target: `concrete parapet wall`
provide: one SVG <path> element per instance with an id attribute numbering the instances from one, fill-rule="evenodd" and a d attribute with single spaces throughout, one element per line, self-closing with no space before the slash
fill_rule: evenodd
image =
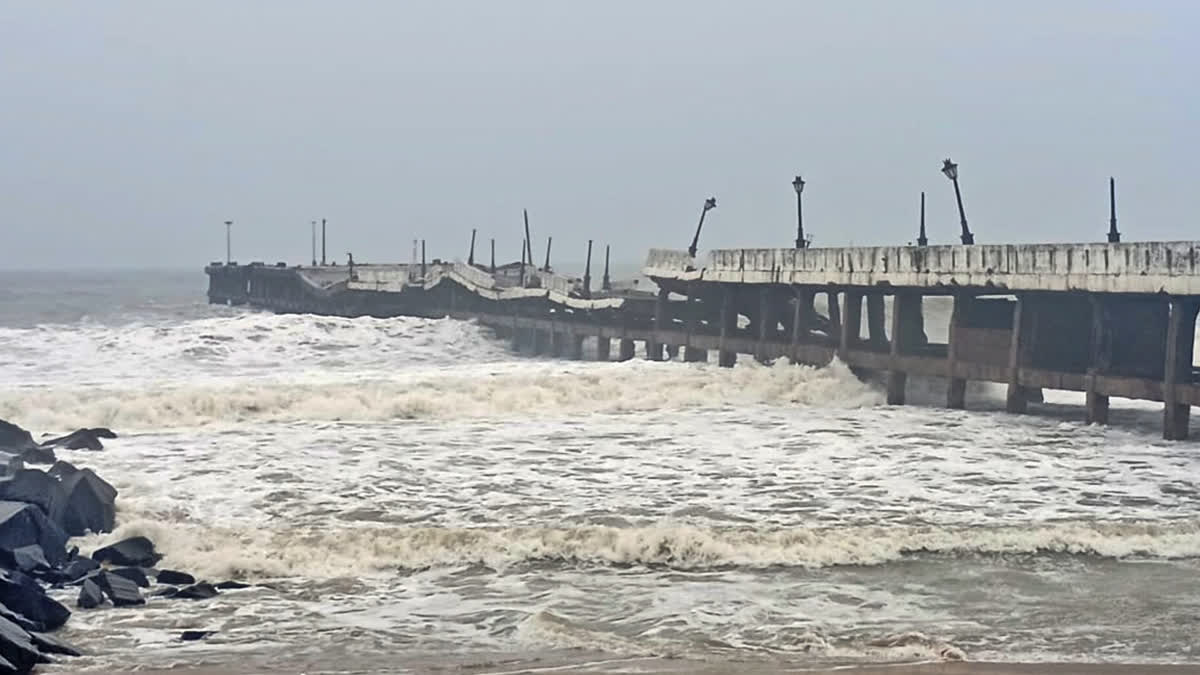
<path id="1" fill-rule="evenodd" d="M 808 285 L 870 286 L 883 285 L 923 288 L 950 287 L 978 287 L 1017 291 L 1085 291 L 1111 293 L 1165 293 L 1175 295 L 1200 295 L 1200 242 L 1138 242 L 1114 244 L 1058 244 L 943 246 L 917 247 L 910 246 L 794 249 L 728 249 L 711 251 L 705 259 L 696 262 L 683 251 L 651 250 L 643 272 L 652 278 L 750 284 L 773 283 Z"/>

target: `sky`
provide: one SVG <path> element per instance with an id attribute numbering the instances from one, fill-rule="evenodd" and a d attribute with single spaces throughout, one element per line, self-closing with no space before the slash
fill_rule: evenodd
<path id="1" fill-rule="evenodd" d="M 206 2 L 8 0 L 0 18 L 0 268 L 115 267 L 196 267 L 225 257 L 224 220 L 231 220 L 234 259 L 304 263 L 311 257 L 311 221 L 327 218 L 328 258 L 364 262 L 407 262 L 415 239 L 425 239 L 429 258 L 465 259 L 473 227 L 482 252 L 493 237 L 502 261 L 519 257 L 523 208 L 528 209 L 536 256 L 552 234 L 555 260 L 581 260 L 589 239 L 613 246 L 613 260 L 640 261 L 649 247 L 687 248 L 705 197 L 719 201 L 705 222 L 700 248 L 792 246 L 796 225 L 795 174 L 805 177 L 804 224 L 815 246 L 905 244 L 917 236 L 920 191 L 926 191 L 930 243 L 957 243 L 959 229 L 953 187 L 939 171 L 944 157 L 957 161 L 967 217 L 978 243 L 1102 241 L 1108 226 L 1108 176 L 1116 176 L 1119 226 L 1125 240 L 1196 239 L 1200 167 L 1200 2 L 1156 1 L 718 0 L 404 0 Z"/>

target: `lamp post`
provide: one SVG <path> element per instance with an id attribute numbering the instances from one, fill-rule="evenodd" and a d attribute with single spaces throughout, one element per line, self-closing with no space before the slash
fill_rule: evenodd
<path id="1" fill-rule="evenodd" d="M 969 245 L 974 244 L 974 238 L 969 229 L 963 206 L 958 180 L 958 165 L 952 162 L 950 158 L 944 160 L 942 171 L 952 182 L 954 186 L 957 204 L 960 217 L 961 233 L 961 242 L 965 245 Z"/>
<path id="2" fill-rule="evenodd" d="M 919 235 L 917 239 L 917 245 L 923 247 L 928 246 L 928 240 L 926 235 L 925 214 L 925 192 L 921 191 L 920 212 Z"/>
<path id="3" fill-rule="evenodd" d="M 1117 225 L 1115 199 L 1115 179 L 1110 176 L 1110 228 L 1107 237 L 1109 243 L 1120 243 L 1120 234 L 1117 229 Z"/>
<path id="4" fill-rule="evenodd" d="M 797 201 L 797 235 L 795 248 L 800 249 L 806 248 L 807 244 L 804 236 L 802 212 L 802 193 L 806 182 L 801 177 L 797 175 L 792 182 L 796 195 Z"/>
<path id="5" fill-rule="evenodd" d="M 227 251 L 226 260 L 226 265 L 230 264 L 232 260 L 231 253 L 231 227 L 234 221 L 230 220 L 226 220 L 224 223 L 226 227 L 226 247 Z"/>
<path id="6" fill-rule="evenodd" d="M 705 201 L 696 231 L 694 237 L 688 250 L 691 257 L 694 258 L 696 254 L 698 245 L 698 241 L 706 214 L 710 210 L 716 208 L 717 205 L 715 197 L 710 197 Z"/>
<path id="7" fill-rule="evenodd" d="M 311 223 L 311 244 L 312 266 L 316 268 L 317 262 L 316 250 L 317 248 L 316 221 L 312 219 Z"/>

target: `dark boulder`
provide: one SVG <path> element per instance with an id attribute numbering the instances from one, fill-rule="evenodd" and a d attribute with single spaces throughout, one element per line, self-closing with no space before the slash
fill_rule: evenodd
<path id="1" fill-rule="evenodd" d="M 70 616 L 70 610 L 48 596 L 37 581 L 19 572 L 0 570 L 0 603 L 12 611 L 22 615 L 31 621 L 44 625 L 47 630 L 53 630 L 62 626 Z"/>
<path id="2" fill-rule="evenodd" d="M 36 544 L 41 547 L 49 564 L 55 566 L 62 564 L 66 558 L 66 535 L 58 526 L 48 519 L 38 507 L 28 503 L 12 501 L 0 501 L 0 548 L 10 552 L 20 547 Z"/>
<path id="3" fill-rule="evenodd" d="M 139 567 L 123 567 L 110 570 L 109 573 L 121 576 L 131 581 L 141 588 L 149 587 L 150 583 L 145 571 Z"/>
<path id="4" fill-rule="evenodd" d="M 50 566 L 41 547 L 35 543 L 8 551 L 0 548 L 0 559 L 7 563 L 11 561 L 12 568 L 25 573 L 30 573 L 49 570 Z"/>
<path id="5" fill-rule="evenodd" d="M 218 595 L 219 591 L 212 585 L 208 583 L 202 582 L 179 589 L 174 597 L 179 598 L 196 600 L 209 599 Z"/>
<path id="6" fill-rule="evenodd" d="M 61 520 L 61 512 L 66 503 L 66 495 L 59 480 L 39 469 L 22 469 L 0 478 L 0 500 L 23 502 L 37 505 L 46 516 L 57 523 Z"/>
<path id="7" fill-rule="evenodd" d="M 48 471 L 49 475 L 62 479 L 77 472 L 78 470 L 74 465 L 62 459 L 56 461 Z"/>
<path id="8" fill-rule="evenodd" d="M 0 449 L 16 452 L 32 447 L 37 446 L 30 432 L 16 425 L 0 419 Z"/>
<path id="9" fill-rule="evenodd" d="M 48 634 L 34 631 L 27 631 L 33 644 L 44 654 L 56 654 L 76 657 L 83 655 L 80 651 L 68 643 Z"/>
<path id="10" fill-rule="evenodd" d="M 196 580 L 192 575 L 182 572 L 166 569 L 157 571 L 156 581 L 161 584 L 182 585 L 187 585 L 194 584 Z"/>
<path id="11" fill-rule="evenodd" d="M 102 563 L 109 563 L 117 565 L 152 567 L 163 557 L 155 551 L 153 543 L 147 538 L 143 536 L 135 536 L 98 549 L 93 553 L 92 558 L 96 561 Z"/>
<path id="12" fill-rule="evenodd" d="M 222 590 L 228 590 L 243 589 L 251 587 L 251 584 L 243 583 L 243 582 L 228 580 L 230 581 L 223 581 L 215 584 L 215 588 Z"/>
<path id="13" fill-rule="evenodd" d="M 102 570 L 95 576 L 96 582 L 116 607 L 145 604 L 145 601 L 135 583 L 123 576 Z"/>
<path id="14" fill-rule="evenodd" d="M 50 465 L 54 464 L 57 460 L 54 450 L 50 448 L 33 447 L 22 451 L 19 456 L 25 464 L 45 464 Z"/>
<path id="15" fill-rule="evenodd" d="M 65 495 L 65 502 L 61 509 L 59 522 L 62 529 L 72 536 L 81 536 L 89 531 L 96 533 L 112 531 L 115 526 L 115 501 L 118 491 L 89 469 L 82 469 L 63 477 L 61 483 L 62 489 Z"/>
<path id="16" fill-rule="evenodd" d="M 100 436 L 96 432 L 98 431 L 112 433 L 105 429 L 80 429 L 67 435 L 41 442 L 40 446 L 44 448 L 56 448 L 61 447 L 72 450 L 80 450 L 84 449 L 97 451 L 103 449 L 103 445 L 100 440 Z"/>
<path id="17" fill-rule="evenodd" d="M 215 633 L 217 631 L 186 630 L 182 632 L 180 638 L 183 641 L 194 641 L 203 639 Z"/>
<path id="18" fill-rule="evenodd" d="M 104 599 L 102 590 L 99 586 L 93 579 L 89 578 L 84 581 L 81 587 L 79 596 L 77 600 L 77 607 L 85 609 L 91 609 L 99 606 L 103 603 Z"/>
<path id="19" fill-rule="evenodd" d="M 29 673 L 38 663 L 45 663 L 50 661 L 37 648 L 28 633 L 21 627 L 5 619 L 0 618 L 0 656 L 12 666 L 12 673 Z"/>
<path id="20" fill-rule="evenodd" d="M 16 624 L 27 631 L 42 631 L 46 630 L 46 626 L 38 622 L 32 621 L 30 619 L 10 610 L 2 605 L 0 605 L 0 617 Z"/>
<path id="21" fill-rule="evenodd" d="M 117 439 L 118 435 L 110 429 L 101 427 L 99 428 L 92 428 L 88 430 L 97 438 L 110 439 Z"/>
<path id="22" fill-rule="evenodd" d="M 80 580 L 90 573 L 100 568 L 100 564 L 88 557 L 81 556 L 72 560 L 65 566 L 61 570 L 62 574 L 67 577 L 65 581 L 70 582 L 74 582 Z"/>
<path id="23" fill-rule="evenodd" d="M 165 597 L 169 598 L 174 597 L 178 594 L 179 590 L 177 587 L 171 586 L 164 586 L 157 589 L 150 593 L 150 597 Z"/>

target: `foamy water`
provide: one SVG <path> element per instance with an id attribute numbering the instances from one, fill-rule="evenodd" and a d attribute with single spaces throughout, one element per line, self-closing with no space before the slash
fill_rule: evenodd
<path id="1" fill-rule="evenodd" d="M 0 415 L 41 433 L 104 424 L 123 434 L 102 453 L 64 452 L 66 459 L 95 468 L 120 489 L 117 533 L 79 539 L 84 551 L 120 537 L 145 533 L 166 553 L 165 567 L 265 584 L 197 604 L 153 598 L 143 609 L 77 611 L 65 635 L 91 652 L 73 667 L 102 672 L 118 664 L 264 664 L 329 655 L 514 653 L 551 649 L 741 661 L 766 658 L 809 664 L 955 659 L 1193 661 L 1191 618 L 1200 614 L 1200 447 L 1157 440 L 1157 407 L 1114 400 L 1113 428 L 1086 427 L 1076 395 L 1051 393 L 1037 416 L 1007 416 L 997 389 L 973 386 L 967 412 L 940 409 L 945 383 L 913 378 L 909 399 L 928 405 L 885 407 L 878 386 L 861 382 L 838 363 L 824 369 L 745 362 L 732 369 L 684 363 L 598 363 L 516 358 L 481 326 L 445 320 L 328 318 L 174 306 L 169 313 L 143 312 L 127 321 L 15 322 L 0 329 Z M 184 644 L 174 639 L 184 627 L 219 630 L 205 642 Z"/>

